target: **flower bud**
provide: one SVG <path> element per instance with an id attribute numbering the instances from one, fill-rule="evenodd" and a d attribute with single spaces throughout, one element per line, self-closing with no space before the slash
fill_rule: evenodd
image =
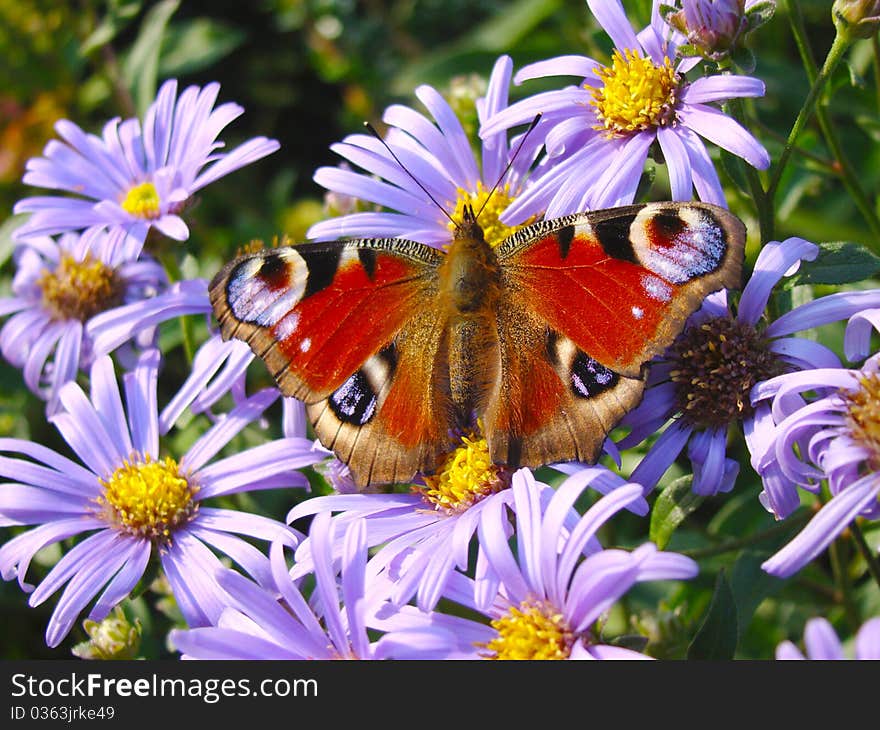
<path id="1" fill-rule="evenodd" d="M 835 0 L 832 9 L 832 16 L 836 27 L 839 33 L 850 40 L 867 39 L 877 33 L 880 26 L 880 0 Z"/>
<path id="2" fill-rule="evenodd" d="M 776 4 L 768 0 L 756 2 L 752 0 L 676 0 L 675 5 L 661 5 L 661 13 L 665 21 L 687 38 L 687 46 L 682 49 L 682 53 L 697 55 L 715 61 L 720 61 L 735 52 L 741 45 L 746 34 L 760 25 L 772 16 Z"/>
<path id="3" fill-rule="evenodd" d="M 99 622 L 88 620 L 83 621 L 83 627 L 90 639 L 77 645 L 72 650 L 73 654 L 82 659 L 99 659 L 103 660 L 126 659 L 133 659 L 137 657 L 141 642 L 141 625 L 139 620 L 135 619 L 134 623 L 129 621 L 121 607 L 116 606 L 111 614 Z"/>

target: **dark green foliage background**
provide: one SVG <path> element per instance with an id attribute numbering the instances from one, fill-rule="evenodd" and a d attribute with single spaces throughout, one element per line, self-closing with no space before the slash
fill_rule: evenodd
<path id="1" fill-rule="evenodd" d="M 424 82 L 446 91 L 453 77 L 488 73 L 499 53 L 510 53 L 517 68 L 531 61 L 574 52 L 604 58 L 612 46 L 580 0 L 368 0 L 259 0 L 253 3 L 188 0 L 182 3 L 96 2 L 58 3 L 47 0 L 0 0 L 0 222 L 9 216 L 15 200 L 32 193 L 19 183 L 27 157 L 39 154 L 59 116 L 97 133 L 106 118 L 142 113 L 161 79 L 176 76 L 182 84 L 221 81 L 221 99 L 241 103 L 247 111 L 222 136 L 228 147 L 257 134 L 279 139 L 281 151 L 208 187 L 189 216 L 192 234 L 177 256 L 185 275 L 210 277 L 245 241 L 287 233 L 297 239 L 321 216 L 322 192 L 310 179 L 317 166 L 338 163 L 328 146 L 370 119 L 378 125 L 383 109 L 392 101 L 417 105 L 411 91 Z M 740 436 L 734 436 L 730 452 L 743 464 L 734 492 L 699 502 L 672 534 L 667 549 L 706 552 L 730 541 L 732 549 L 700 559 L 701 576 L 686 584 L 644 584 L 631 591 L 610 616 L 604 632 L 610 640 L 642 648 L 661 657 L 771 658 L 778 641 L 801 636 L 806 618 L 827 615 L 842 637 L 851 637 L 862 620 L 880 613 L 880 591 L 864 575 L 864 565 L 845 541 L 840 546 L 846 584 L 832 582 L 829 564 L 821 559 L 785 583 L 762 574 L 759 564 L 797 528 L 775 525 L 756 499 L 761 487 Z M 852 241 L 878 247 L 834 172 L 815 125 L 805 131 L 780 189 L 777 238 L 800 235 L 814 241 Z M 758 75 L 767 85 L 766 98 L 749 101 L 761 124 L 752 129 L 776 159 L 809 86 L 786 18 L 782 12 L 750 39 Z M 828 107 L 867 191 L 877 191 L 880 176 L 877 77 L 871 42 L 857 44 L 835 74 Z M 71 646 L 85 638 L 78 627 L 57 650 L 46 649 L 43 634 L 54 601 L 32 610 L 15 582 L 0 584 L 0 658 L 68 657 Z M 43 404 L 26 392 L 17 369 L 0 364 L 0 435 L 30 438 L 65 452 L 66 447 L 43 416 Z M 156 598 L 150 591 L 129 606 L 145 622 L 144 656 L 172 657 L 162 641 L 171 619 L 148 607 Z M 804 0 L 800 4 L 815 56 L 821 63 L 834 35 L 827 0 Z M 160 383 L 160 404 L 166 401 L 186 375 L 176 323 L 163 329 L 163 350 L 170 353 Z M 648 539 L 649 519 L 624 514 L 612 522 L 603 538 L 606 545 L 634 546 Z M 235 498 L 229 503 L 280 519 L 300 494 L 263 493 Z M 731 207 L 754 230 L 755 212 L 734 164 L 722 174 Z M 0 230 L 0 294 L 8 293 L 12 273 L 9 223 Z M 190 418 L 174 439 L 172 450 L 178 454 L 208 425 L 205 418 Z M 163 11 L 170 19 L 158 43 L 144 43 L 145 30 Z M 650 1 L 624 2 L 630 16 L 643 24 L 649 19 Z M 231 451 L 261 441 L 266 433 L 254 427 L 233 442 Z M 782 310 L 810 292 L 797 286 L 774 304 Z M 839 350 L 842 328 L 826 328 L 821 338 Z M 39 580 L 52 564 L 52 558 L 31 566 L 31 581 Z M 648 197 L 665 198 L 664 178 L 660 173 Z M 663 480 L 665 486 L 688 473 L 684 461 Z M 747 546 L 735 542 L 769 529 L 768 538 Z M 265 373 L 254 366 L 254 386 L 267 383 Z M 512 93 L 517 97 L 542 87 L 534 83 Z M 880 529 L 866 532 L 873 545 L 880 541 Z M 753 234 L 748 254 L 753 262 L 757 243 Z M 158 63 L 155 78 L 149 73 L 151 57 Z M 625 455 L 624 468 L 635 464 L 635 455 Z M 205 337 L 204 323 L 196 322 L 198 336 Z M 327 489 L 316 476 L 316 491 Z"/>

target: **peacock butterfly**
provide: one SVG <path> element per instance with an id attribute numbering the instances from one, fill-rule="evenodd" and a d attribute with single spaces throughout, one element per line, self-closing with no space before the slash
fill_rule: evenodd
<path id="1" fill-rule="evenodd" d="M 242 255 L 229 263 L 211 281 L 210 298 L 224 338 L 242 338 L 267 365 L 283 393 L 303 400 L 319 440 L 349 466 L 357 484 L 410 481 L 416 473 L 431 473 L 454 446 L 454 435 L 480 422 L 494 462 L 516 468 L 573 460 L 595 463 L 607 433 L 642 399 L 645 362 L 664 351 L 710 292 L 740 284 L 745 237 L 744 225 L 727 210 L 710 204 L 665 202 L 606 209 L 542 221 L 520 230 L 492 249 L 471 209 L 467 209 L 447 253 L 404 239 L 366 239 L 303 244 Z"/>

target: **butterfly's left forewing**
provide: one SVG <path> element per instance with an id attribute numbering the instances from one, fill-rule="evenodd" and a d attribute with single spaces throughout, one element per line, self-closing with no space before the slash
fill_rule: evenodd
<path id="1" fill-rule="evenodd" d="M 348 464 L 358 484 L 407 480 L 417 471 L 433 468 L 438 453 L 447 446 L 449 406 L 444 397 L 443 339 L 444 324 L 433 313 L 442 254 L 424 244 L 396 239 L 369 239 L 282 247 L 244 255 L 226 265 L 211 282 L 210 296 L 223 336 L 242 339 L 265 361 L 283 393 L 304 400 L 318 438 Z"/>
<path id="2" fill-rule="evenodd" d="M 517 232 L 497 249 L 502 271 L 502 306 L 498 312 L 502 374 L 484 418 L 495 461 L 532 465 L 575 459 L 594 462 L 607 433 L 642 398 L 644 364 L 671 344 L 687 320 L 710 292 L 740 285 L 745 229 L 738 219 L 722 208 L 702 203 L 661 203 L 609 209 L 542 222 Z"/>

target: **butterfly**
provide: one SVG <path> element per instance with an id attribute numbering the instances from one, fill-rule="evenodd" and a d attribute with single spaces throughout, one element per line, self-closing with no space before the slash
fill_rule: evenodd
<path id="1" fill-rule="evenodd" d="M 643 397 L 647 361 L 664 351 L 710 292 L 740 285 L 745 236 L 743 222 L 725 209 L 706 203 L 663 202 L 606 209 L 547 220 L 522 228 L 494 248 L 487 243 L 473 210 L 467 207 L 446 253 L 415 241 L 384 238 L 308 243 L 245 254 L 226 264 L 210 284 L 210 299 L 224 338 L 243 339 L 267 365 L 283 394 L 301 399 L 319 440 L 349 467 L 357 485 L 411 481 L 415 474 L 435 472 L 463 432 L 479 422 L 494 463 L 515 468 L 575 460 L 595 463 L 608 433 Z"/>

